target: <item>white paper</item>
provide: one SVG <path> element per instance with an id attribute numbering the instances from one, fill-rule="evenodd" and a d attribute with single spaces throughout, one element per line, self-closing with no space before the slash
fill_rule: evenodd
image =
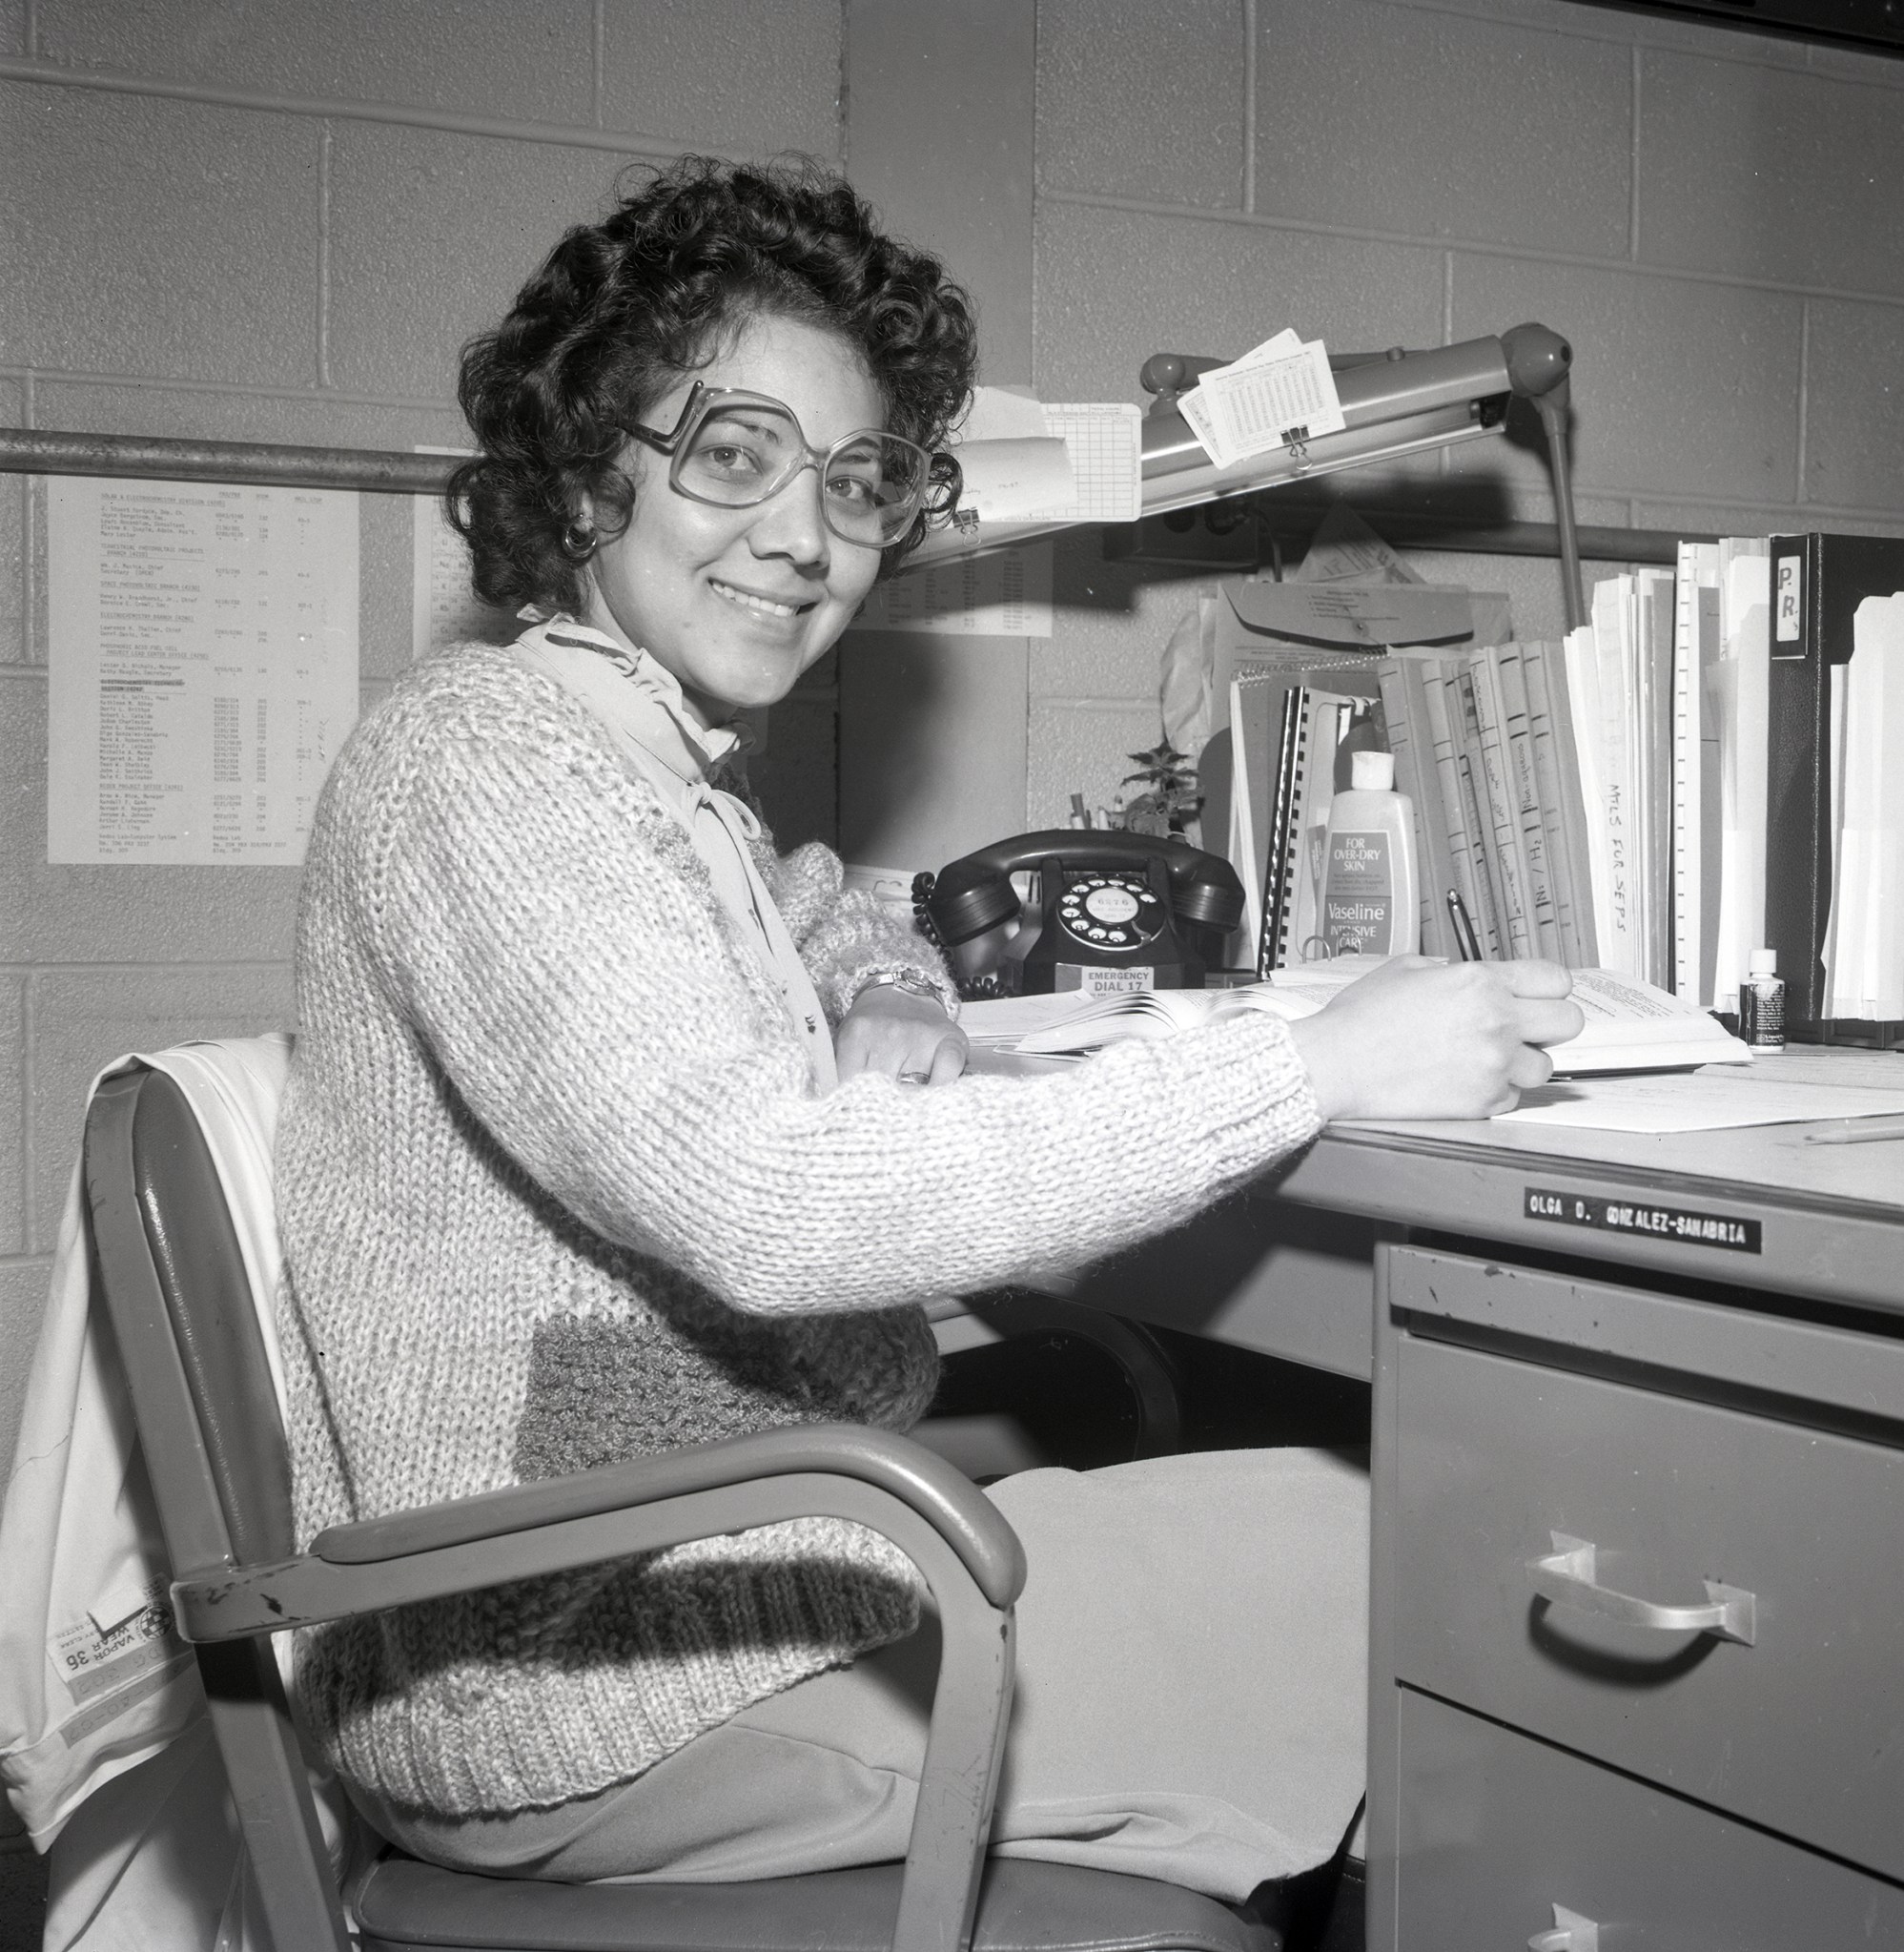
<path id="1" fill-rule="evenodd" d="M 1578 1037 L 1547 1047 L 1557 1074 L 1658 1066 L 1752 1061 L 1750 1050 L 1696 1004 L 1625 973 L 1596 968 L 1574 971 L 1571 997 L 1586 1019 Z"/>
<path id="2" fill-rule="evenodd" d="M 961 442 L 954 452 L 963 475 L 958 508 L 973 512 L 981 522 L 1014 522 L 1039 519 L 1039 510 L 1069 504 L 1077 499 L 1076 482 L 1067 444 L 1061 438 L 1042 436 Z"/>
<path id="3" fill-rule="evenodd" d="M 1052 554 L 1048 544 L 1035 544 L 983 555 L 941 558 L 875 586 L 850 628 L 861 630 L 901 630 L 957 635 L 1051 638 L 1052 634 Z"/>
<path id="4" fill-rule="evenodd" d="M 1607 789 L 1605 757 L 1598 729 L 1601 720 L 1599 669 L 1591 623 L 1569 631 L 1563 642 L 1565 680 L 1568 694 L 1574 751 L 1584 807 L 1589 881 L 1597 948 L 1604 964 L 1618 953 L 1611 898 L 1612 863 L 1607 825 L 1599 815 Z"/>
<path id="5" fill-rule="evenodd" d="M 1765 911 L 1770 657 L 1770 565 L 1763 541 L 1721 544 L 1721 665 L 1715 675 L 1714 695 L 1720 707 L 1722 850 L 1714 1007 L 1734 1013 L 1750 952 L 1763 944 Z"/>
<path id="6" fill-rule="evenodd" d="M 1839 1007 L 1847 992 L 1842 984 L 1843 974 L 1854 967 L 1861 951 L 1861 935 L 1867 918 L 1855 903 L 1846 903 L 1845 825 L 1846 777 L 1852 749 L 1847 719 L 1850 687 L 1850 666 L 1831 665 L 1827 668 L 1830 778 L 1831 895 L 1822 955 L 1826 997 L 1822 1014 L 1831 1018 L 1851 1014 Z"/>
<path id="7" fill-rule="evenodd" d="M 1139 408 L 1129 402 L 1047 403 L 1043 408 L 1047 433 L 1065 442 L 1075 483 L 1071 499 L 1036 510 L 1033 519 L 1072 524 L 1136 522 L 1142 514 L 1141 439 L 1142 418 Z"/>
<path id="8" fill-rule="evenodd" d="M 1692 1072 L 1555 1081 L 1525 1093 L 1516 1110 L 1497 1116 L 1498 1121 L 1641 1133 L 1673 1133 L 1904 1113 L 1904 1092 L 1780 1082 L 1756 1067 L 1747 1076 Z"/>
<path id="9" fill-rule="evenodd" d="M 1597 829 L 1607 875 L 1604 888 L 1596 885 L 1595 917 L 1601 961 L 1605 967 L 1635 976 L 1643 973 L 1643 937 L 1640 903 L 1635 756 L 1632 748 L 1637 661 L 1635 647 L 1635 586 L 1632 575 L 1622 575 L 1595 584 L 1591 606 L 1591 653 L 1595 673 L 1591 692 L 1576 693 L 1573 709 L 1576 724 L 1593 742 L 1598 798 L 1586 806 L 1589 830 Z M 1593 717 L 1584 716 L 1583 704 L 1591 696 Z"/>
<path id="10" fill-rule="evenodd" d="M 1218 376 L 1239 373 L 1276 360 L 1299 356 L 1302 347 L 1299 335 L 1291 328 L 1285 328 L 1228 364 L 1211 370 Z M 1220 438 L 1214 427 L 1212 401 L 1200 391 L 1200 381 L 1178 399 L 1178 409 L 1200 442 L 1214 459 Z"/>
<path id="11" fill-rule="evenodd" d="M 1416 585 L 1425 581 L 1347 503 L 1336 503 L 1317 529 L 1302 559 L 1289 580 L 1299 584 Z"/>
<path id="12" fill-rule="evenodd" d="M 959 506 L 984 523 L 1127 523 L 1142 516 L 1141 413 L 1128 402 L 1045 403 L 1014 390 L 980 387 L 952 448 L 965 475 Z"/>
<path id="13" fill-rule="evenodd" d="M 1702 826 L 1707 729 L 1712 720 L 1708 695 L 1705 636 L 1701 628 L 1701 591 L 1717 588 L 1718 552 L 1716 545 L 1681 542 L 1677 546 L 1676 563 L 1671 720 L 1672 753 L 1670 819 L 1672 839 L 1673 986 L 1676 995 L 1697 1001 L 1702 999 L 1706 901 Z"/>
<path id="14" fill-rule="evenodd" d="M 1643 568 L 1634 573 L 1634 682 L 1629 718 L 1628 747 L 1634 791 L 1635 867 L 1642 972 L 1656 985 L 1671 982 L 1669 806 L 1671 774 L 1670 717 L 1673 572 L 1663 568 Z"/>
<path id="15" fill-rule="evenodd" d="M 1245 944 L 1259 944 L 1263 929 L 1264 867 L 1270 836 L 1262 835 L 1259 854 L 1250 786 L 1253 769 L 1263 768 L 1265 778 L 1275 766 L 1275 755 L 1248 750 L 1245 716 L 1241 707 L 1241 681 L 1234 677 L 1229 688 L 1229 719 L 1231 729 L 1232 770 L 1228 859 L 1239 868 L 1245 900 L 1241 927 Z"/>
<path id="16" fill-rule="evenodd" d="M 1291 343 L 1295 335 L 1284 332 L 1229 366 L 1203 373 L 1197 387 L 1178 402 L 1187 421 L 1218 467 L 1228 468 L 1256 454 L 1283 446 L 1299 454 L 1309 440 L 1341 430 L 1345 423 L 1322 340 Z"/>
<path id="17" fill-rule="evenodd" d="M 1833 702 L 1844 699 L 1833 719 L 1843 727 L 1840 772 L 1833 778 L 1833 799 L 1841 806 L 1832 896 L 1828 1010 L 1832 1017 L 1887 1021 L 1904 1017 L 1904 786 L 1898 775 L 1904 761 L 1904 594 L 1864 598 L 1853 616 L 1853 656 L 1847 667 L 1833 668 Z"/>
<path id="18" fill-rule="evenodd" d="M 1166 645 L 1161 660 L 1159 700 L 1166 742 L 1197 761 L 1209 738 L 1212 721 L 1212 688 L 1215 662 L 1215 635 L 1218 599 L 1207 594 L 1198 596 L 1196 606 L 1179 620 Z"/>
<path id="19" fill-rule="evenodd" d="M 958 443 L 1046 437 L 1045 408 L 1034 394 L 1019 389 L 980 385 L 973 390 L 972 402 L 955 437 Z"/>
<path id="20" fill-rule="evenodd" d="M 226 865 L 301 864 L 317 793 L 356 717 L 358 704 L 358 501 L 355 492 L 92 479 L 56 479 L 49 485 L 49 862 Z"/>

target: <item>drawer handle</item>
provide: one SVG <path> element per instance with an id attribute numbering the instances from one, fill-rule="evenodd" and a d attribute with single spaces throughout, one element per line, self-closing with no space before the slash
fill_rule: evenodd
<path id="1" fill-rule="evenodd" d="M 1599 1952 L 1598 1923 L 1554 1903 L 1554 1928 L 1537 1933 L 1527 1941 L 1528 1952 Z"/>
<path id="2" fill-rule="evenodd" d="M 1597 1584 L 1595 1545 L 1556 1531 L 1551 1533 L 1554 1554 L 1526 1563 L 1533 1589 L 1551 1603 L 1632 1626 L 1668 1633 L 1703 1632 L 1721 1639 L 1750 1646 L 1755 1644 L 1755 1596 L 1750 1592 L 1706 1580 L 1709 1604 L 1676 1606 L 1654 1603 Z"/>

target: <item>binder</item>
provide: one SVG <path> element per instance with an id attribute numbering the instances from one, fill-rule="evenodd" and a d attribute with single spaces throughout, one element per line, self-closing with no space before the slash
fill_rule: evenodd
<path id="1" fill-rule="evenodd" d="M 1465 724 L 1476 767 L 1475 782 L 1489 844 L 1511 957 L 1521 960 L 1538 954 L 1535 918 L 1525 864 L 1522 856 L 1520 816 L 1510 784 L 1505 725 L 1487 653 L 1479 650 L 1463 661 L 1461 687 Z"/>
<path id="2" fill-rule="evenodd" d="M 1386 737 L 1395 761 L 1395 788 L 1411 802 L 1416 843 L 1417 878 L 1420 885 L 1420 946 L 1422 954 L 1455 961 L 1459 956 L 1445 905 L 1446 892 L 1454 884 L 1430 729 L 1422 692 L 1423 659 L 1390 658 L 1382 662 L 1379 675 Z"/>
<path id="3" fill-rule="evenodd" d="M 1830 914 L 1833 845 L 1830 668 L 1850 663 L 1853 647 L 1853 615 L 1861 600 L 1904 591 L 1904 539 L 1813 533 L 1770 539 L 1772 602 L 1767 763 L 1766 943 L 1777 952 L 1779 972 L 1786 981 L 1787 1031 L 1818 1038 L 1828 1012 L 1824 954 Z"/>
<path id="4" fill-rule="evenodd" d="M 1423 677 L 1422 701 L 1434 773 L 1438 783 L 1449 854 L 1448 884 L 1459 895 L 1477 931 L 1486 930 L 1483 942 L 1491 957 L 1500 954 L 1492 933 L 1492 913 L 1484 900 L 1484 878 L 1477 873 L 1466 812 L 1471 795 L 1464 791 L 1464 773 L 1447 698 L 1447 688 L 1454 663 L 1452 659 L 1426 659 L 1420 666 Z"/>
<path id="5" fill-rule="evenodd" d="M 1307 765 L 1309 706 L 1307 688 L 1297 684 L 1282 694 L 1280 733 L 1273 799 L 1269 853 L 1262 899 L 1262 923 L 1256 955 L 1256 971 L 1259 979 L 1287 965 L 1298 853 L 1296 826 Z"/>
<path id="6" fill-rule="evenodd" d="M 1245 888 L 1244 937 L 1252 946 L 1260 936 L 1263 920 L 1261 894 L 1270 851 L 1279 738 L 1287 681 L 1266 673 L 1240 672 L 1230 681 L 1229 716 L 1232 760 L 1231 820 L 1228 853 Z"/>
<path id="7" fill-rule="evenodd" d="M 1525 873 L 1525 891 L 1531 914 L 1535 954 L 1564 963 L 1567 956 L 1560 926 L 1560 904 L 1553 860 L 1550 854 L 1537 772 L 1532 718 L 1522 647 L 1510 645 L 1484 651 L 1501 714 L 1507 760 L 1510 801 L 1519 822 L 1520 853 Z"/>
<path id="8" fill-rule="evenodd" d="M 1599 960 L 1594 926 L 1589 849 L 1564 653 L 1560 645 L 1536 642 L 1520 647 L 1542 812 L 1547 833 L 1546 853 L 1562 942 L 1563 959 L 1570 968 L 1595 968 Z"/>
<path id="9" fill-rule="evenodd" d="M 1491 839 L 1491 819 L 1473 706 L 1471 681 L 1464 684 L 1465 661 L 1452 657 L 1442 660 L 1445 724 L 1436 721 L 1437 745 L 1445 731 L 1451 745 L 1457 810 L 1450 813 L 1451 835 L 1458 825 L 1464 837 L 1472 899 L 1469 908 L 1486 960 L 1507 960 L 1512 953 L 1496 857 Z"/>
<path id="10" fill-rule="evenodd" d="M 1282 967 L 1327 958 L 1320 925 L 1320 900 L 1330 804 L 1337 787 L 1336 765 L 1342 742 L 1350 728 L 1358 701 L 1354 696 L 1305 687 L 1303 694 L 1303 747 L 1293 794 Z"/>

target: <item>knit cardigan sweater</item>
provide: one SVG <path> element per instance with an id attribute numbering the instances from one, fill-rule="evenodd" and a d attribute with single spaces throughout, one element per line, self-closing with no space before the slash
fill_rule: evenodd
<path id="1" fill-rule="evenodd" d="M 925 1410 L 937 1366 L 921 1302 L 1082 1264 L 1186 1218 L 1315 1135 L 1318 1107 L 1282 1023 L 1252 1013 L 1035 1079 L 974 1077 L 929 1090 L 862 1074 L 819 1096 L 785 1010 L 679 825 L 579 702 L 502 650 L 469 645 L 414 668 L 354 732 L 324 789 L 308 853 L 297 944 L 299 1037 L 279 1128 L 277 1164 L 296 1516 L 301 1544 L 325 1527 L 775 1426 L 840 1419 L 904 1430 Z M 913 1629 L 919 1582 L 898 1551 L 854 1524 L 807 1519 L 299 1633 L 296 1685 L 308 1720 L 340 1771 L 399 1804 L 447 1815 L 503 1813 L 565 1801 L 629 1778 L 747 1705 Z M 816 845 L 777 859 L 763 841 L 759 863 L 833 1017 L 870 969 L 933 961 L 930 947 L 842 885 L 838 860 Z"/>

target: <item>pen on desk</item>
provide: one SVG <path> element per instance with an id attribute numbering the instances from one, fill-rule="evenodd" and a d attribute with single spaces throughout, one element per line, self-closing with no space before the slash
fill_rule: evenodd
<path id="1" fill-rule="evenodd" d="M 1460 958 L 1464 961 L 1479 961 L 1484 959 L 1477 933 L 1458 889 L 1448 888 L 1446 901 Z"/>
<path id="2" fill-rule="evenodd" d="M 1904 1116 L 1875 1116 L 1844 1120 L 1819 1130 L 1805 1133 L 1806 1142 L 1819 1144 L 1851 1144 L 1887 1140 L 1904 1140 Z"/>

